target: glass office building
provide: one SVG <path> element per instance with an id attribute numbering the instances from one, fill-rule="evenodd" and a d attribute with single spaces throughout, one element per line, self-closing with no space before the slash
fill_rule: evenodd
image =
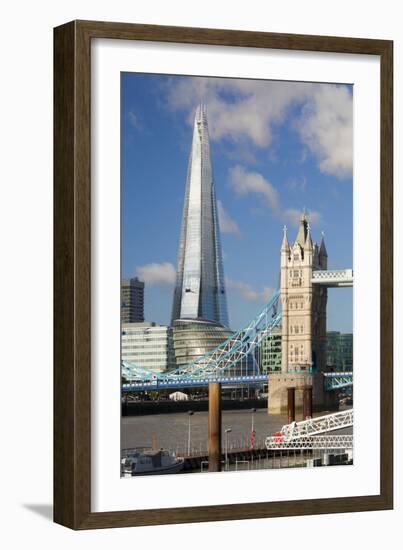
<path id="1" fill-rule="evenodd" d="M 144 323 L 123 323 L 121 329 L 121 355 L 123 361 L 127 361 L 141 367 L 158 372 L 163 372 L 171 369 L 175 367 L 175 360 L 172 339 L 172 328 L 154 323 L 142 322 Z"/>
<path id="2" fill-rule="evenodd" d="M 265 374 L 271 372 L 281 372 L 282 362 L 282 331 L 281 327 L 275 327 L 271 334 L 270 334 L 263 340 L 258 354 L 258 358 L 261 374 Z"/>
<path id="3" fill-rule="evenodd" d="M 180 367 L 188 364 L 211 351 L 232 336 L 232 331 L 218 323 L 199 319 L 180 319 L 173 322 L 173 344 L 177 366 Z"/>
<path id="4" fill-rule="evenodd" d="M 353 371 L 353 334 L 349 333 L 342 333 L 335 331 L 329 331 L 327 334 L 327 366 L 331 369 L 337 371 Z"/>
<path id="5" fill-rule="evenodd" d="M 197 107 L 194 121 L 193 136 L 188 168 L 182 224 L 179 246 L 177 273 L 172 312 L 172 322 L 178 319 L 198 319 L 212 321 L 224 327 L 229 326 L 220 237 L 215 194 L 211 163 L 206 108 L 202 104 Z"/>

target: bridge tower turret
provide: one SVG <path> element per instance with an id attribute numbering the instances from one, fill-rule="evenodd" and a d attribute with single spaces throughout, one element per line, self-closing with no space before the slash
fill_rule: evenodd
<path id="1" fill-rule="evenodd" d="M 319 259 L 320 269 L 325 270 L 327 269 L 327 261 L 328 257 L 324 239 L 324 234 L 322 231 L 322 236 L 321 241 L 318 258 Z"/>
<path id="2" fill-rule="evenodd" d="M 318 372 L 326 370 L 326 350 L 327 340 L 326 336 L 327 328 L 327 296 L 328 292 L 326 286 L 320 286 L 314 285 L 315 292 L 312 312 L 313 316 L 312 320 L 313 326 L 314 341 L 317 360 L 316 364 Z M 323 231 L 318 256 L 319 264 L 318 269 L 323 270 L 327 270 L 328 258 Z"/>

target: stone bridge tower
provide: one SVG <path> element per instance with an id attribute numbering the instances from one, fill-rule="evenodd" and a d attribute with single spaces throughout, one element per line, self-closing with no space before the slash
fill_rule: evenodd
<path id="1" fill-rule="evenodd" d="M 284 230 L 284 236 L 281 248 L 281 280 L 282 328 L 282 372 L 323 371 L 326 366 L 326 319 L 327 289 L 323 285 L 312 285 L 312 271 L 317 270 L 327 270 L 327 253 L 323 236 L 320 247 L 312 242 L 310 228 L 306 214 L 302 213 L 298 232 L 295 242 L 290 246 L 287 237 L 286 226 Z"/>
<path id="2" fill-rule="evenodd" d="M 295 241 L 291 246 L 288 241 L 286 227 L 281 248 L 281 276 L 280 295 L 282 310 L 282 373 L 270 373 L 269 379 L 268 414 L 285 413 L 287 406 L 287 388 L 292 387 L 296 388 L 296 409 L 302 408 L 302 389 L 307 386 L 312 386 L 315 408 L 323 408 L 327 399 L 324 390 L 322 371 L 326 369 L 326 320 L 327 290 L 325 286 L 313 284 L 312 279 L 313 270 L 327 270 L 327 253 L 323 236 L 320 246 L 312 242 L 310 227 L 306 213 L 302 213 L 297 236 Z"/>

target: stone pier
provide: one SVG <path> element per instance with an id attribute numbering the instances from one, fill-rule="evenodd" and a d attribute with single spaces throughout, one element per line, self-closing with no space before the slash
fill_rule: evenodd
<path id="1" fill-rule="evenodd" d="M 303 414 L 303 394 L 305 386 L 312 386 L 312 395 L 313 411 L 334 410 L 337 404 L 336 404 L 334 392 L 326 392 L 324 389 L 324 377 L 322 373 L 270 373 L 268 387 L 268 414 L 287 414 L 288 408 L 288 388 L 295 387 L 295 410 L 298 415 Z"/>

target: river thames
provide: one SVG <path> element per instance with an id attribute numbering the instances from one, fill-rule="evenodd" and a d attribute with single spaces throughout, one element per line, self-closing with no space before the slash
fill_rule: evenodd
<path id="1" fill-rule="evenodd" d="M 151 447 L 153 443 L 157 446 L 174 451 L 180 454 L 186 454 L 189 449 L 189 419 L 190 421 L 190 454 L 199 454 L 203 451 L 207 451 L 208 427 L 208 411 L 195 412 L 190 417 L 188 413 L 174 413 L 155 415 L 127 416 L 122 418 L 121 437 L 121 449 L 140 447 Z M 249 410 L 231 410 L 222 412 L 222 448 L 247 448 L 251 446 L 252 420 L 253 416 L 253 427 L 256 433 L 254 444 L 254 448 L 264 448 L 264 441 L 267 436 L 272 435 L 287 423 L 287 415 L 268 415 L 266 409 L 258 409 L 253 413 Z M 315 417 L 330 413 L 328 411 L 324 411 L 313 414 Z M 297 421 L 302 419 L 297 416 Z M 230 430 L 226 434 L 225 430 Z"/>

